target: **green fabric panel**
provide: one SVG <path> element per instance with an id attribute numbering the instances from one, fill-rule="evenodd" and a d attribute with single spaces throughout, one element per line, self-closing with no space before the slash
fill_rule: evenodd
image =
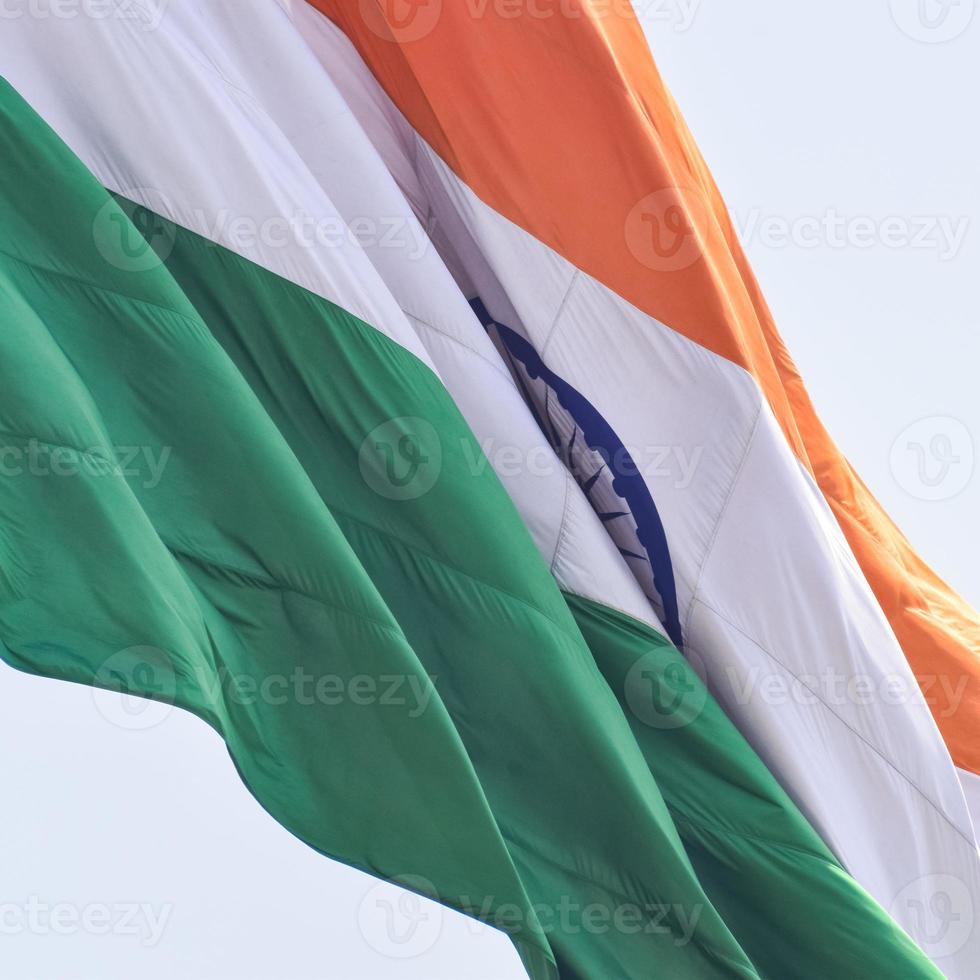
<path id="1" fill-rule="evenodd" d="M 600 674 L 559 591 L 512 503 L 489 466 L 473 471 L 481 450 L 437 377 L 402 347 L 345 311 L 182 228 L 166 259 L 168 269 L 235 363 L 302 464 L 430 675 L 456 724 L 518 870 L 552 945 L 562 978 L 621 978 L 644 976 L 656 963 L 668 977 L 755 977 L 756 973 L 703 892 L 621 709 Z M 394 500 L 371 489 L 360 470 L 360 455 L 366 437 L 394 418 L 406 433 L 435 432 L 435 443 L 419 438 L 422 455 L 439 460 L 438 477 L 421 495 Z M 154 224 L 145 209 L 123 202 L 141 228 Z M 644 917 L 637 928 L 628 921 L 634 911 Z M 583 793 L 582 772 L 589 772 L 589 790 Z"/>
<path id="2" fill-rule="evenodd" d="M 509 931 L 534 978 L 554 976 L 549 939 L 563 977 L 753 978 L 757 975 L 700 887 L 651 775 L 557 588 L 495 475 L 471 476 L 476 444 L 444 388 L 415 358 L 334 306 L 188 234 L 180 233 L 166 268 L 143 260 L 118 209 L 68 151 L 7 88 L 2 94 L 0 228 L 2 295 L 0 426 L 8 446 L 43 443 L 79 466 L 71 477 L 28 473 L 4 481 L 0 505 L 0 629 L 4 659 L 22 670 L 172 699 L 204 717 L 222 733 L 248 785 L 275 818 L 321 851 L 385 877 L 422 874 L 441 900 Z M 430 706 L 419 715 L 396 705 L 243 703 L 220 679 L 288 674 L 300 664 L 314 675 L 438 677 Z M 390 500 L 370 489 L 357 462 L 360 444 L 378 422 L 403 417 L 427 419 L 444 445 L 436 486 L 417 500 Z M 113 470 L 115 446 L 170 450 L 169 462 L 157 484 Z M 572 928 L 543 929 L 531 903 L 545 911 L 571 908 Z M 644 914 L 626 929 L 595 920 L 627 907 Z M 152 216 L 135 214 L 137 226 L 157 237 Z M 581 791 L 582 767 L 594 773 L 588 794 Z M 229 346 L 237 369 L 209 330 Z"/>
<path id="3" fill-rule="evenodd" d="M 760 973 L 771 980 L 830 977 L 846 980 L 866 980 L 871 977 L 942 977 L 909 937 L 843 869 L 705 687 L 695 670 L 665 637 L 624 614 L 578 596 L 565 597 L 611 689 L 616 692 L 705 889 Z"/>
<path id="4" fill-rule="evenodd" d="M 391 879 L 421 870 L 426 880 L 405 883 L 452 906 L 494 921 L 516 908 L 522 929 L 514 938 L 532 977 L 555 978 L 558 971 L 454 724 L 436 694 L 421 715 L 409 704 L 267 698 L 249 697 L 245 685 L 302 671 L 311 678 L 398 677 L 433 695 L 424 667 L 320 496 L 249 388 L 163 266 L 134 269 L 136 230 L 106 191 L 4 82 L 0 92 L 0 463 L 0 656 L 23 671 L 165 699 L 198 714 L 222 735 L 246 784 L 272 816 L 315 849 L 372 874 Z M 132 445 L 169 459 L 157 486 L 146 471 L 122 476 L 114 450 Z"/>

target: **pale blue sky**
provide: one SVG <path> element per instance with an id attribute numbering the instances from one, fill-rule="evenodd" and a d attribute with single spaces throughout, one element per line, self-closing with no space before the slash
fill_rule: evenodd
<path id="1" fill-rule="evenodd" d="M 980 80 L 980 25 L 956 21 L 972 11 L 973 0 L 965 0 L 933 29 L 917 21 L 918 0 L 873 1 L 867 4 L 833 0 L 809 7 L 770 0 L 741 4 L 711 0 L 637 0 L 658 59 L 733 211 L 772 307 L 826 423 L 872 488 L 922 552 L 969 598 L 980 603 L 980 572 L 976 563 L 978 485 L 972 474 L 970 441 L 980 429 L 980 304 L 980 191 L 977 180 L 980 153 L 973 105 Z M 2 671 L 0 675 L 0 737 L 3 741 L 4 822 L 0 838 L 1 902 L 69 903 L 80 909 L 123 902 L 145 903 L 164 928 L 159 942 L 147 949 L 138 936 L 20 934 L 0 936 L 0 974 L 14 979 L 297 980 L 316 977 L 340 980 L 507 980 L 524 976 L 504 938 L 433 906 L 412 959 L 391 959 L 377 924 L 359 927 L 357 910 L 374 901 L 370 880 L 319 857 L 281 829 L 247 796 L 220 741 L 201 723 L 177 711 L 147 731 L 127 732 L 106 721 L 87 690 Z M 944 43 L 928 43 L 938 30 L 960 34 Z M 835 226 L 813 236 L 814 219 Z"/>

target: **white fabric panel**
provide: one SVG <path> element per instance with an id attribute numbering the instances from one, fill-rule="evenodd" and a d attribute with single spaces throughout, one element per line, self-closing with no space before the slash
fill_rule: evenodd
<path id="1" fill-rule="evenodd" d="M 0 38 L 5 74 L 21 93 L 76 152 L 105 185 L 349 310 L 410 350 L 441 375 L 516 505 L 561 587 L 627 613 L 661 631 L 648 601 L 575 483 L 544 438 L 489 338 L 351 109 L 282 9 L 257 0 L 211 0 L 207 3 L 173 2 L 157 30 L 149 33 L 126 19 L 15 20 Z M 269 219 L 301 215 L 307 224 L 298 235 L 260 232 Z M 390 166 L 410 185 L 413 169 L 404 149 Z M 330 234 L 321 242 L 312 233 L 312 222 L 325 222 Z M 237 218 L 258 234 L 235 235 Z M 138 69 L 141 83 L 124 88 Z"/>
<path id="2" fill-rule="evenodd" d="M 376 147 L 380 141 L 389 141 L 389 151 L 384 155 L 387 169 L 411 204 L 417 216 L 425 224 L 427 213 L 425 194 L 415 171 L 416 133 L 390 101 L 377 98 L 377 84 L 343 35 L 304 0 L 275 0 L 291 20 L 296 30 L 306 42 L 321 66 L 329 66 L 329 76 L 343 93 L 344 103 Z"/>
<path id="3" fill-rule="evenodd" d="M 980 830 L 980 776 L 958 768 L 958 772 L 973 822 L 975 830 Z"/>
<path id="4" fill-rule="evenodd" d="M 741 369 L 641 313 L 478 200 L 422 141 L 408 147 L 404 125 L 345 37 L 325 20 L 301 15 L 302 27 L 384 158 L 414 199 L 417 212 L 435 219 L 445 260 L 487 305 L 494 317 L 529 339 L 548 366 L 590 399 L 632 451 L 674 452 L 668 464 L 645 475 L 668 536 L 688 654 L 705 672 L 713 690 L 851 872 L 902 923 L 951 979 L 973 980 L 980 957 L 980 930 L 960 943 L 938 945 L 924 909 L 933 908 L 936 884 L 953 877 L 980 909 L 980 866 L 972 826 L 955 769 L 901 651 L 824 499 L 794 458 L 753 378 Z M 405 156 L 416 161 L 416 176 L 404 175 Z"/>
<path id="5" fill-rule="evenodd" d="M 834 850 L 843 855 L 851 871 L 888 907 L 910 878 L 894 857 L 908 851 L 910 842 L 920 847 L 917 875 L 952 874 L 971 867 L 972 829 L 958 782 L 946 778 L 952 769 L 932 716 L 872 594 L 843 552 L 846 546 L 816 490 L 807 484 L 768 407 L 763 412 L 703 568 L 690 619 L 692 641 L 711 663 L 711 675 L 730 712 L 767 760 L 782 773 Z M 861 793 L 827 792 L 845 773 Z M 882 820 L 882 801 L 902 799 L 902 806 L 887 807 Z M 716 662 L 714 650 L 726 650 L 725 662 Z M 799 735 L 785 745 L 788 732 Z"/>
<path id="6" fill-rule="evenodd" d="M 425 350 L 355 239 L 342 231 L 346 226 L 332 201 L 280 129 L 254 97 L 241 66 L 222 52 L 222 33 L 214 20 L 219 4 L 173 0 L 155 30 L 146 30 L 138 20 L 121 17 L 23 17 L 5 20 L 0 35 L 0 65 L 6 78 L 75 152 L 106 187 L 334 302 L 380 329 L 431 366 Z M 226 6 L 222 25 L 245 24 L 279 49 L 281 65 L 314 65 L 313 56 L 278 5 L 250 0 Z M 284 232 L 270 222 L 284 217 L 296 222 L 297 232 Z M 324 233 L 314 234 L 318 222 Z"/>
<path id="7" fill-rule="evenodd" d="M 238 2 L 213 2 L 197 17 L 211 19 L 211 30 L 221 37 L 221 56 L 242 68 L 241 82 L 276 123 L 352 229 L 364 225 L 360 245 L 409 320 L 511 496 L 562 587 L 618 609 L 660 629 L 643 594 L 576 484 L 545 440 L 490 339 L 440 257 L 392 174 L 409 175 L 413 163 L 406 154 L 414 142 L 401 141 L 388 169 L 349 106 L 316 59 L 292 54 L 297 35 L 292 25 L 276 34 L 260 30 Z M 282 64 L 291 63 L 289 86 L 282 85 Z M 393 111 L 388 111 L 377 124 L 390 126 Z M 416 206 L 420 205 L 421 184 L 415 183 Z M 304 4 L 297 9 L 323 20 Z"/>

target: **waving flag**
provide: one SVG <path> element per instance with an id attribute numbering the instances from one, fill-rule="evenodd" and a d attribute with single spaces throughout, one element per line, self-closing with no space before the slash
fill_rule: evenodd
<path id="1" fill-rule="evenodd" d="M 904 661 L 922 678 L 968 794 L 976 794 L 980 619 L 913 554 L 821 428 L 749 269 L 714 184 L 658 75 L 633 14 L 598 4 L 573 3 L 574 16 L 506 17 L 490 5 L 479 17 L 457 5 L 433 17 L 429 5 L 419 5 L 411 22 L 355 16 L 344 4 L 316 0 L 330 24 L 297 7 L 293 16 L 353 103 L 394 174 L 405 174 L 408 154 L 423 207 L 442 231 L 441 249 L 509 337 L 519 336 L 535 377 L 537 404 L 556 398 L 555 381 L 588 405 L 628 447 L 676 446 L 703 459 L 690 483 L 656 473 L 643 479 L 666 533 L 652 536 L 658 551 L 630 546 L 644 517 L 630 504 L 631 525 L 614 531 L 668 627 L 679 608 L 672 636 L 700 656 L 721 701 L 849 869 L 927 945 L 929 932 L 918 911 L 934 898 L 915 886 L 951 878 L 977 896 L 976 842 L 963 794 Z M 833 687 L 857 678 L 877 693 L 871 705 L 835 695 Z M 782 700 L 765 695 L 774 679 L 778 690 L 805 692 Z M 460 63 L 493 67 L 458 76 L 452 65 Z M 961 950 L 962 963 L 976 962 L 980 945 Z M 606 507 L 617 494 L 607 472 Z M 965 692 L 959 705 L 947 704 L 949 691 Z"/>
<path id="2" fill-rule="evenodd" d="M 976 842 L 959 783 L 932 717 L 917 703 L 831 704 L 817 686 L 825 672 L 915 684 L 894 634 L 837 520 L 826 465 L 801 434 L 815 427 L 699 160 L 655 74 L 632 18 L 586 5 L 545 23 L 429 4 L 323 8 L 256 1 L 172 4 L 154 28 L 122 18 L 14 21 L 0 38 L 5 106 L 2 261 L 7 330 L 0 426 L 13 448 L 67 452 L 79 479 L 13 481 L 0 501 L 0 538 L 5 556 L 0 622 L 5 660 L 29 671 L 172 699 L 219 730 L 251 790 L 281 823 L 327 855 L 437 897 L 510 933 L 532 977 L 592 977 L 939 976 L 890 915 L 953 977 L 968 977 L 976 939 L 931 950 L 928 926 L 915 916 L 947 878 L 979 897 Z M 417 694 L 414 703 L 305 703 L 236 697 L 243 677 L 259 688 L 300 668 L 312 677 L 393 679 Z M 150 447 L 170 462 L 153 486 L 116 472 L 119 445 Z M 604 910 L 608 929 L 556 928 L 555 909 Z M 755 685 L 772 678 L 802 685 L 810 697 L 769 704 Z M 663 474 L 663 446 L 681 469 Z M 936 584 L 932 603 L 955 601 Z"/>

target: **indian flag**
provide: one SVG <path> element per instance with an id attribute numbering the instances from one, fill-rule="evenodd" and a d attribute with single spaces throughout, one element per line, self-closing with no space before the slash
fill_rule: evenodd
<path id="1" fill-rule="evenodd" d="M 980 933 L 938 943 L 921 913 L 952 888 L 959 908 L 980 906 L 980 862 L 964 788 L 976 792 L 980 620 L 916 557 L 822 430 L 738 245 L 715 186 L 656 71 L 629 6 L 577 0 L 542 18 L 491 3 L 172 0 L 153 17 L 11 18 L 2 31 L 0 238 L 0 448 L 59 461 L 65 479 L 36 472 L 0 481 L 0 654 L 19 670 L 168 700 L 197 714 L 220 734 L 251 793 L 282 825 L 325 855 L 434 898 L 507 932 L 532 978 L 973 978 Z M 920 697 L 840 703 L 821 686 L 827 677 L 906 685 L 931 673 L 963 679 L 968 695 L 940 730 Z M 296 674 L 416 694 L 415 698 L 272 697 L 272 682 Z M 143 446 L 168 464 L 151 480 L 136 479 L 117 460 L 121 446 Z M 770 698 L 774 681 L 806 697 Z"/>

